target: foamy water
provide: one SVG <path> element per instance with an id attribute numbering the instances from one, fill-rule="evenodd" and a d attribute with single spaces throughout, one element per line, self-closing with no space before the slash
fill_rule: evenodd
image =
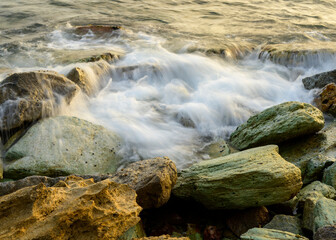
<path id="1" fill-rule="evenodd" d="M 43 5 L 39 0 L 34 0 L 24 8 L 15 3 L 7 1 L 0 3 L 0 23 L 10 24 L 0 26 L 0 79 L 4 79 L 8 73 L 33 70 L 48 69 L 66 74 L 75 66 L 81 67 L 96 85 L 96 95 L 90 98 L 80 93 L 71 104 L 63 109 L 62 114 L 76 116 L 104 126 L 116 132 L 124 139 L 123 153 L 125 162 L 160 156 L 167 156 L 174 160 L 180 169 L 202 159 L 198 152 L 204 145 L 219 138 L 227 139 L 237 126 L 243 123 L 252 115 L 268 107 L 287 101 L 311 102 L 315 90 L 309 91 L 304 89 L 301 81 L 304 77 L 336 68 L 336 56 L 334 51 L 336 14 L 333 1 L 315 2 L 262 1 L 258 4 L 233 1 L 166 2 L 161 5 L 154 1 L 149 3 L 126 1 L 113 2 L 101 1 L 94 5 L 80 1 L 76 5 L 69 1 L 51 1 Z M 112 21 L 125 27 L 120 31 L 97 35 L 91 32 L 83 35 L 76 34 L 74 26 L 90 23 L 106 24 Z M 112 64 L 104 63 L 99 75 L 95 72 L 96 65 L 91 63 L 78 63 L 79 59 L 112 50 L 124 57 Z M 51 7 L 64 13 L 56 16 L 52 21 L 47 19 Z M 47 11 L 36 14 L 38 6 L 44 6 Z M 114 6 L 114 15 L 106 10 L 106 6 Z M 178 20 L 182 13 L 186 17 Z M 276 51 L 265 51 L 270 48 Z"/>

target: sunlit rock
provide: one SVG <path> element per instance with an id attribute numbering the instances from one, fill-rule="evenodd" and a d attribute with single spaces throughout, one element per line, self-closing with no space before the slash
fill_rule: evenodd
<path id="1" fill-rule="evenodd" d="M 326 85 L 318 94 L 314 101 L 316 105 L 322 112 L 327 113 L 335 117 L 336 115 L 336 84 L 332 83 L 327 85 Z"/>

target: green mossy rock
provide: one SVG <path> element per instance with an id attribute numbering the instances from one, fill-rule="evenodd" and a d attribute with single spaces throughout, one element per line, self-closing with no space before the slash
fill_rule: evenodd
<path id="1" fill-rule="evenodd" d="M 331 186 L 336 189 L 336 163 L 334 163 L 334 164 L 324 170 L 323 178 L 323 182 Z"/>
<path id="2" fill-rule="evenodd" d="M 241 235 L 241 239 L 256 240 L 307 240 L 309 239 L 300 235 L 278 230 L 261 228 L 254 228 L 252 229 L 251 229 L 247 232 L 245 234 Z"/>
<path id="3" fill-rule="evenodd" d="M 60 116 L 58 117 L 45 119 L 40 121 L 29 129 L 23 137 L 6 152 L 4 160 L 4 173 L 6 177 L 16 179 L 31 175 L 55 176 L 77 174 L 83 175 L 87 174 L 90 175 L 112 173 L 116 171 L 120 158 L 117 153 L 120 148 L 121 140 L 117 135 L 101 126 L 74 117 Z"/>
<path id="4" fill-rule="evenodd" d="M 256 115 L 249 118 L 247 122 L 239 126 L 232 134 L 230 138 L 232 145 L 240 150 L 264 145 L 271 144 L 277 144 L 296 137 L 312 134 L 321 130 L 324 126 L 324 119 L 323 114 L 320 110 L 309 104 L 297 102 L 286 102 L 267 109 Z"/>
<path id="5" fill-rule="evenodd" d="M 201 203 L 210 209 L 242 209 L 252 207 L 276 204 L 289 200 L 297 194 L 302 185 L 300 170 L 292 164 L 284 160 L 278 153 L 278 148 L 275 144 L 262 147 L 251 149 L 226 156 L 198 163 L 182 171 L 173 190 L 173 194 L 181 198 L 192 198 Z"/>
<path id="6" fill-rule="evenodd" d="M 313 212 L 314 216 L 314 232 L 316 232 L 319 228 L 332 225 L 336 225 L 336 201 L 331 199 L 324 198 L 320 198 L 317 202 L 316 204 Z"/>
<path id="7" fill-rule="evenodd" d="M 121 236 L 117 239 L 120 240 L 133 240 L 135 238 L 141 238 L 146 237 L 145 231 L 144 231 L 142 222 L 138 222 L 135 226 L 132 227 L 128 230 Z"/>

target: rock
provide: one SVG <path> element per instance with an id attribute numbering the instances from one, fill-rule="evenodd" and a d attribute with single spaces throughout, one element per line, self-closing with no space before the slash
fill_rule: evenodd
<path id="1" fill-rule="evenodd" d="M 64 76 L 52 71 L 36 71 L 34 72 L 14 73 L 0 83 L 0 103 L 1 107 L 0 118 L 0 130 L 5 131 L 20 127 L 27 122 L 32 122 L 45 117 L 50 116 L 57 111 L 57 107 L 61 105 L 62 102 L 69 104 L 78 91 L 79 88 L 71 81 Z"/>
<path id="2" fill-rule="evenodd" d="M 329 84 L 330 83 L 336 83 L 336 70 L 332 70 L 334 71 L 325 72 L 318 74 L 302 79 L 303 84 L 306 89 L 310 90 L 316 88 L 322 88 Z"/>
<path id="3" fill-rule="evenodd" d="M 279 230 L 296 234 L 301 235 L 303 235 L 302 228 L 302 222 L 298 217 L 286 215 L 275 215 L 271 222 L 270 222 L 264 226 L 264 228 L 271 229 Z"/>
<path id="4" fill-rule="evenodd" d="M 127 230 L 123 235 L 118 238 L 118 240 L 133 240 L 135 238 L 141 238 L 146 237 L 145 230 L 144 232 L 143 226 L 141 222 L 139 222 L 139 223 Z"/>
<path id="5" fill-rule="evenodd" d="M 315 105 L 316 103 L 317 108 L 321 110 L 322 112 L 330 114 L 335 117 L 336 117 L 336 85 L 335 83 L 331 83 L 327 85 L 318 93 L 316 98 L 314 100 Z"/>
<path id="6" fill-rule="evenodd" d="M 0 179 L 3 179 L 3 165 L 2 158 L 0 158 Z"/>
<path id="7" fill-rule="evenodd" d="M 316 181 L 306 186 L 302 189 L 300 191 L 297 196 L 299 202 L 301 203 L 305 202 L 308 198 L 313 197 L 323 197 L 330 198 L 332 199 L 336 197 L 336 190 L 332 187 L 322 183 L 318 181 Z"/>
<path id="8" fill-rule="evenodd" d="M 177 170 L 175 165 L 168 157 L 161 158 L 157 158 L 140 161 L 130 164 L 125 168 L 115 174 L 112 178 L 113 181 L 129 185 L 133 189 L 137 192 L 137 201 L 140 206 L 145 209 L 152 208 L 157 208 L 163 205 L 168 201 L 170 197 L 171 191 L 176 182 L 177 178 Z"/>
<path id="9" fill-rule="evenodd" d="M 109 52 L 99 55 L 86 58 L 80 60 L 80 62 L 97 62 L 102 60 L 108 62 L 108 63 L 112 63 L 120 59 L 121 55 L 117 53 L 112 52 Z"/>
<path id="10" fill-rule="evenodd" d="M 256 227 L 261 227 L 268 223 L 270 218 L 267 208 L 263 207 L 258 207 L 236 212 L 231 216 L 227 218 L 226 223 L 227 225 L 230 229 L 235 235 L 239 236 L 246 232 L 250 229 Z"/>
<path id="11" fill-rule="evenodd" d="M 145 237 L 141 238 L 135 238 L 132 240 L 191 240 L 187 237 L 172 237 L 168 235 L 162 235 L 160 236 Z"/>
<path id="12" fill-rule="evenodd" d="M 241 235 L 241 239 L 258 240 L 304 240 L 308 240 L 308 238 L 295 234 L 288 232 L 278 230 L 261 228 L 252 228 L 254 229 L 250 229 L 246 234 Z"/>
<path id="13" fill-rule="evenodd" d="M 72 174 L 99 174 L 114 173 L 118 166 L 120 157 L 117 155 L 120 148 L 121 141 L 117 135 L 101 126 L 73 117 L 60 116 L 42 120 L 30 128 L 24 136 L 6 152 L 4 159 L 5 165 L 4 171 L 7 178 L 11 178 L 16 179 L 31 175 L 58 176 L 64 176 Z"/>
<path id="14" fill-rule="evenodd" d="M 203 234 L 203 239 L 206 240 L 221 240 L 221 236 L 222 234 L 220 230 L 215 226 L 214 226 L 208 225 L 210 226 L 206 226 L 206 227 Z"/>
<path id="15" fill-rule="evenodd" d="M 275 144 L 283 142 L 289 139 L 295 138 L 304 135 L 312 134 L 322 129 L 324 125 L 324 118 L 321 111 L 309 104 L 297 102 L 286 102 L 267 109 L 256 115 L 249 118 L 247 122 L 239 126 L 231 135 L 230 139 L 233 146 L 240 150 L 269 144 Z"/>
<path id="16" fill-rule="evenodd" d="M 336 238 L 336 225 L 332 226 L 328 226 L 324 227 L 318 229 L 314 235 L 314 240 L 335 240 Z"/>
<path id="17" fill-rule="evenodd" d="M 108 179 L 95 184 L 92 180 L 85 180 L 75 177 L 70 177 L 52 187 L 47 187 L 43 184 L 31 187 L 27 187 L 0 198 L 1 219 L 0 232 L 0 238 L 4 240 L 9 239 L 103 239 L 116 239 L 129 229 L 138 223 L 140 219 L 138 215 L 141 209 L 136 202 L 136 192 L 126 185 L 115 183 Z"/>
<path id="18" fill-rule="evenodd" d="M 329 167 L 324 170 L 323 179 L 323 181 L 324 183 L 329 185 L 336 189 L 336 163 L 333 164 Z"/>
<path id="19" fill-rule="evenodd" d="M 307 198 L 304 203 L 303 212 L 303 228 L 311 231 L 311 233 L 314 229 L 314 209 L 318 200 L 319 199 L 322 197 L 314 195 Z"/>
<path id="20" fill-rule="evenodd" d="M 303 182 L 304 184 L 308 184 L 316 180 L 321 180 L 322 178 L 324 169 L 329 166 L 335 162 L 335 158 L 333 158 L 320 154 L 316 154 L 318 155 L 314 155 L 307 159 L 306 164 L 305 166 L 303 161 L 301 167 Z"/>
<path id="21" fill-rule="evenodd" d="M 86 72 L 85 72 L 80 68 L 76 67 L 69 72 L 67 76 L 68 78 L 79 86 L 83 92 L 89 96 L 93 96 L 93 95 L 97 90 L 98 89 L 94 89 L 94 83 L 91 82 L 89 77 Z"/>
<path id="22" fill-rule="evenodd" d="M 83 35 L 89 33 L 90 31 L 95 34 L 102 34 L 111 33 L 113 32 L 121 29 L 121 26 L 100 25 L 99 25 L 88 25 L 84 26 L 77 26 L 75 29 L 75 33 Z"/>
<path id="23" fill-rule="evenodd" d="M 313 212 L 314 216 L 314 232 L 316 232 L 319 228 L 331 225 L 336 225 L 336 201 L 331 199 L 328 199 L 323 197 L 318 200 L 316 204 Z"/>
<path id="24" fill-rule="evenodd" d="M 220 157 L 223 157 L 232 153 L 238 152 L 238 150 L 236 150 L 228 144 L 225 140 L 221 139 L 218 140 L 205 145 L 200 151 L 200 152 L 198 153 L 202 155 L 204 159 L 212 159 Z"/>
<path id="25" fill-rule="evenodd" d="M 198 163 L 187 169 L 182 170 L 178 178 L 173 194 L 181 198 L 191 198 L 201 203 L 208 208 L 213 209 L 242 209 L 252 207 L 262 206 L 280 203 L 286 201 L 295 196 L 302 186 L 300 170 L 292 164 L 284 160 L 278 153 L 278 147 L 274 145 L 270 145 L 232 154 L 227 156 Z"/>

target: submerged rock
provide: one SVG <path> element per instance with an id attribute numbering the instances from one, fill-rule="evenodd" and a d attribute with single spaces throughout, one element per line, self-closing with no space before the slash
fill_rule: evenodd
<path id="1" fill-rule="evenodd" d="M 318 94 L 314 101 L 316 105 L 322 112 L 330 114 L 335 117 L 336 115 L 336 85 L 335 83 L 331 83 L 331 84 L 326 85 Z"/>
<path id="2" fill-rule="evenodd" d="M 333 163 L 332 165 L 324 170 L 323 178 L 323 182 L 331 186 L 336 189 L 336 163 Z"/>
<path id="3" fill-rule="evenodd" d="M 301 173 L 299 169 L 292 164 L 284 160 L 278 153 L 278 146 L 271 145 L 252 149 L 222 157 L 198 163 L 182 171 L 173 192 L 177 196 L 183 198 L 192 198 L 211 209 L 242 209 L 250 207 L 262 206 L 280 203 L 286 201 L 295 196 L 302 186 Z"/>
<path id="4" fill-rule="evenodd" d="M 200 153 L 204 159 L 212 159 L 220 157 L 223 157 L 232 153 L 239 152 L 228 144 L 225 140 L 221 139 L 206 145 L 199 151 L 199 155 Z"/>
<path id="5" fill-rule="evenodd" d="M 264 228 L 271 229 L 279 230 L 292 233 L 301 235 L 303 234 L 302 227 L 302 222 L 298 217 L 286 215 L 275 215 L 271 222 L 270 222 L 264 226 Z"/>
<path id="6" fill-rule="evenodd" d="M 314 240 L 335 240 L 336 238 L 336 225 L 332 226 L 327 226 L 320 228 L 315 232 L 314 236 Z"/>
<path id="7" fill-rule="evenodd" d="M 239 126 L 232 134 L 230 138 L 232 145 L 240 150 L 243 149 L 259 146 L 270 144 L 275 144 L 283 142 L 290 139 L 304 135 L 312 134 L 322 129 L 324 125 L 324 118 L 322 112 L 313 106 L 309 104 L 297 102 L 286 102 L 267 109 L 256 115 L 249 118 L 247 122 Z"/>
<path id="8" fill-rule="evenodd" d="M 14 73 L 0 83 L 0 104 L 1 108 L 0 115 L 0 130 L 3 131 L 9 130 L 20 127 L 27 122 L 32 122 L 45 117 L 51 116 L 63 102 L 69 104 L 78 91 L 79 89 L 75 84 L 64 76 L 52 71 L 36 71 L 34 72 Z"/>
<path id="9" fill-rule="evenodd" d="M 24 188 L 14 193 L 4 196 L 0 198 L 0 205 L 1 213 L 0 238 L 4 240 L 9 239 L 97 239 L 116 239 L 140 221 L 139 214 L 141 209 L 136 202 L 136 193 L 128 186 L 116 183 L 108 179 L 95 184 L 92 180 L 85 180 L 75 177 L 70 177 L 52 187 L 47 187 L 42 184 L 36 186 Z"/>
<path id="10" fill-rule="evenodd" d="M 99 174 L 114 173 L 118 166 L 120 157 L 118 155 L 121 143 L 120 138 L 114 133 L 101 126 L 73 117 L 60 116 L 42 120 L 30 128 L 22 138 L 7 151 L 4 158 L 5 166 L 4 170 L 6 177 L 16 179 L 31 175 L 60 176 L 64 176 L 72 174 Z"/>
<path id="11" fill-rule="evenodd" d="M 111 33 L 114 31 L 116 31 L 121 29 L 121 26 L 113 25 L 93 25 L 89 24 L 91 25 L 79 26 L 78 25 L 75 29 L 75 33 L 78 34 L 86 34 L 90 32 L 90 31 L 95 34 L 100 34 Z"/>
<path id="12" fill-rule="evenodd" d="M 322 88 L 329 84 L 330 83 L 336 83 L 336 70 L 332 70 L 332 71 L 320 73 L 303 79 L 302 80 L 304 87 L 309 90 L 316 88 Z"/>
<path id="13" fill-rule="evenodd" d="M 241 234 L 241 239 L 258 240 L 309 240 L 308 238 L 295 234 L 288 232 L 278 230 L 261 228 L 254 228 L 250 230 L 246 233 L 242 235 Z"/>

